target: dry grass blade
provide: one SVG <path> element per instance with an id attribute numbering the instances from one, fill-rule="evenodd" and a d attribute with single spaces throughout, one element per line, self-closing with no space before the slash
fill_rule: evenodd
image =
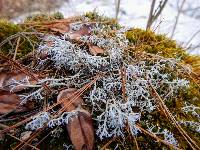
<path id="1" fill-rule="evenodd" d="M 149 84 L 151 88 L 156 96 L 156 98 L 158 101 L 158 103 L 161 109 L 164 113 L 167 118 L 171 121 L 172 121 L 175 126 L 181 134 L 183 137 L 187 142 L 190 146 L 191 148 L 195 150 L 196 149 L 200 149 L 194 140 L 192 140 L 189 136 L 182 128 L 177 122 L 166 106 L 164 103 L 162 99 L 157 92 L 149 80 Z"/>
<path id="2" fill-rule="evenodd" d="M 35 138 L 37 137 L 35 136 L 37 136 L 41 133 L 43 129 L 40 129 L 34 133 L 27 139 L 26 138 L 26 142 L 18 144 L 13 150 L 19 150 L 24 148 L 25 146 L 29 144 L 30 145 L 29 143 Z M 36 148 L 36 147 L 35 146 L 35 148 Z M 38 148 L 37 147 L 37 149 L 38 149 Z"/>
<path id="3" fill-rule="evenodd" d="M 20 141 L 20 142 L 25 144 L 34 149 L 39 150 L 41 150 L 36 147 L 18 138 L 10 134 L 9 133 L 10 136 Z"/>
<path id="4" fill-rule="evenodd" d="M 122 85 L 122 94 L 125 101 L 126 101 L 126 72 L 124 68 L 120 68 L 122 69 L 119 71 L 121 71 Z"/>
<path id="5" fill-rule="evenodd" d="M 7 134 L 10 136 L 21 142 L 20 144 L 24 144 L 23 143 L 27 145 L 33 149 L 40 150 L 38 148 L 28 143 L 27 142 L 20 139 L 11 134 Z M 1 128 L 8 128 L 8 126 L 1 124 L 0 123 Z"/>
<path id="6" fill-rule="evenodd" d="M 106 143 L 100 150 L 106 150 L 107 147 L 118 138 L 116 137 L 113 138 Z"/>
<path id="7" fill-rule="evenodd" d="M 169 147 L 170 148 L 171 148 L 178 150 L 182 150 L 180 148 L 173 146 L 175 145 L 170 144 L 167 142 L 163 140 L 162 140 L 155 135 L 148 131 L 142 128 L 141 126 L 137 125 L 136 126 L 137 128 L 143 132 L 143 133 L 148 135 L 153 138 L 157 141 L 160 142 L 165 145 Z"/>
<path id="8" fill-rule="evenodd" d="M 134 142 L 136 146 L 136 150 L 140 150 L 138 144 L 137 140 L 135 136 L 133 136 Z"/>
<path id="9" fill-rule="evenodd" d="M 38 82 L 39 79 L 32 73 L 26 69 L 27 68 L 20 66 L 22 65 L 17 62 L 13 60 L 12 60 L 9 58 L 0 53 L 0 57 L 6 61 L 11 65 L 17 69 L 18 69 L 25 74 L 30 77 L 34 80 Z M 42 85 L 49 93 L 53 92 L 51 90 L 47 85 L 43 83 Z"/>
<path id="10" fill-rule="evenodd" d="M 24 120 L 17 123 L 2 130 L 0 130 L 0 134 L 7 132 L 20 126 L 26 123 L 32 119 L 32 117 L 29 117 L 25 119 Z"/>

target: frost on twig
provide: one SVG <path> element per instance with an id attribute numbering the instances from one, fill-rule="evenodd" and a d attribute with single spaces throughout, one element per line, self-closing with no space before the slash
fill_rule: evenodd
<path id="1" fill-rule="evenodd" d="M 19 80 L 15 80 L 13 79 L 9 86 L 10 86 L 11 91 L 21 87 L 23 87 L 28 88 L 33 90 L 27 94 L 27 93 L 19 95 L 21 100 L 21 105 L 26 103 L 27 101 L 32 99 L 35 100 L 39 100 L 37 101 L 44 99 L 44 94 L 43 96 L 44 89 L 42 86 L 42 84 L 46 84 L 51 88 L 56 88 L 65 86 L 66 87 L 74 86 L 75 85 L 76 87 L 80 87 L 89 81 L 87 80 L 80 80 L 79 77 L 79 73 L 78 73 L 73 76 L 69 76 L 68 78 L 59 78 L 47 77 L 43 79 L 39 79 L 37 83 L 35 84 L 31 83 L 29 77 L 26 76 L 24 79 Z"/>

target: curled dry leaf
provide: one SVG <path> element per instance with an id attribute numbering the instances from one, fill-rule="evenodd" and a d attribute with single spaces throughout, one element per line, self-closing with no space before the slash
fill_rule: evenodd
<path id="1" fill-rule="evenodd" d="M 7 90 L 0 89 L 0 114 L 5 114 L 13 111 L 13 113 L 18 113 L 26 111 L 29 111 L 34 108 L 34 104 L 33 106 L 32 102 L 29 102 L 22 106 L 18 104 L 22 101 L 20 101 L 20 97 L 14 93 L 9 92 L 11 91 L 5 91 Z"/>
<path id="2" fill-rule="evenodd" d="M 89 50 L 91 54 L 95 56 L 99 54 L 103 54 L 104 53 L 104 49 L 101 48 L 97 46 L 90 44 L 89 45 Z"/>
<path id="3" fill-rule="evenodd" d="M 5 90 L 0 90 L 0 114 L 4 114 L 12 111 L 16 109 L 20 101 L 19 95 L 18 97 L 16 94 L 15 94 Z"/>
<path id="4" fill-rule="evenodd" d="M 32 78 L 28 78 L 26 77 L 28 76 L 23 73 L 17 73 L 11 72 L 13 73 L 0 73 L 0 88 L 2 88 L 8 91 L 17 92 L 24 90 L 24 89 L 28 87 L 25 87 L 27 86 L 21 85 L 16 86 L 16 83 L 13 81 L 17 81 L 18 82 L 24 80 L 26 82 L 26 79 L 28 79 L 28 82 L 32 84 L 36 84 L 37 83 L 36 81 L 31 79 Z M 27 83 L 23 83 L 26 84 L 27 84 Z"/>
<path id="5" fill-rule="evenodd" d="M 78 115 L 77 117 L 72 119 L 66 126 L 68 133 L 73 144 L 76 150 L 92 150 L 94 147 L 94 129 L 93 127 L 91 114 L 87 111 L 83 109 L 79 109 L 78 111 Z M 66 98 L 66 100 L 63 104 L 64 107 L 72 97 L 73 99 L 73 96 L 76 91 L 76 89 L 67 89 L 62 91 L 61 91 L 59 95 L 58 96 L 58 101 L 62 100 L 62 99 Z M 78 97 L 70 106 L 66 108 L 66 111 L 71 111 L 75 109 L 83 103 L 83 99 L 80 97 Z"/>
<path id="6" fill-rule="evenodd" d="M 77 90 L 78 89 L 72 88 L 68 88 L 70 89 L 62 90 L 57 97 L 57 101 L 59 101 L 63 99 L 65 99 L 65 101 L 61 104 L 64 106 L 69 102 L 70 98 L 74 98 L 72 97 Z M 71 111 L 72 111 L 77 108 L 77 107 L 83 103 L 83 99 L 80 97 L 78 97 L 73 103 L 66 108 L 66 111 L 70 112 Z"/>
<path id="7" fill-rule="evenodd" d="M 68 22 L 56 22 L 58 23 L 53 23 L 47 26 L 50 30 L 64 34 L 65 33 L 69 32 L 70 29 L 69 24 Z"/>
<path id="8" fill-rule="evenodd" d="M 69 37 L 70 35 L 70 38 L 75 40 L 79 40 L 81 36 L 88 35 L 90 35 L 90 25 L 83 25 L 82 28 L 78 29 L 80 30 L 70 32 Z"/>
<path id="9" fill-rule="evenodd" d="M 79 117 L 75 118 L 67 124 L 67 130 L 71 140 L 76 150 L 92 150 L 94 146 L 94 131 L 92 123 L 92 118 L 90 114 L 90 113 L 83 109 L 80 109 L 78 112 L 78 116 Z"/>

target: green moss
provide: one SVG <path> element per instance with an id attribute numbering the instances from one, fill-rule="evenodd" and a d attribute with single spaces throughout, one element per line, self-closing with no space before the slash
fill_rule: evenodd
<path id="1" fill-rule="evenodd" d="M 144 30 L 136 28 L 137 29 L 132 29 L 128 31 L 127 30 L 126 36 L 130 43 L 135 46 L 135 50 L 138 51 L 144 51 L 149 53 L 158 54 L 161 56 L 169 58 L 173 58 L 184 59 L 187 55 L 185 50 L 183 50 L 180 46 L 179 47 L 175 41 L 168 38 L 164 35 L 158 34 L 158 35 L 153 32 L 154 31 L 148 30 Z"/>
<path id="2" fill-rule="evenodd" d="M 102 22 L 103 24 L 107 24 L 111 26 L 112 28 L 115 27 L 115 29 L 120 29 L 121 27 L 119 23 L 118 23 L 116 19 L 105 17 L 107 16 L 100 15 L 96 12 L 95 11 L 93 12 L 88 12 L 83 16 L 86 17 L 88 19 L 90 20 L 88 21 L 92 21 L 96 22 L 95 21 L 100 23 Z"/>
<path id="3" fill-rule="evenodd" d="M 21 27 L 15 24 L 8 22 L 10 21 L 4 20 L 0 20 L 0 42 L 1 42 L 7 38 L 8 37 L 22 31 Z"/>
<path id="4" fill-rule="evenodd" d="M 59 12 L 55 12 L 57 13 L 49 14 L 37 14 L 29 16 L 25 19 L 25 22 L 36 22 L 34 23 L 39 22 L 50 21 L 62 19 L 64 18 L 63 14 Z"/>
<path id="5" fill-rule="evenodd" d="M 17 58 L 24 56 L 33 50 L 34 41 L 35 42 L 39 40 L 33 35 L 20 36 L 21 35 L 17 36 L 14 37 L 15 34 L 25 31 L 29 31 L 23 27 L 19 25 L 12 23 L 6 20 L 0 20 L 0 43 L 7 39 L 9 37 L 10 39 L 5 42 L 0 49 L 1 51 L 2 52 L 6 54 L 13 54 L 15 50 L 17 43 L 18 38 L 20 37 L 20 39 L 17 51 Z M 14 38 L 10 38 L 11 36 L 14 36 L 12 37 Z"/>
<path id="6" fill-rule="evenodd" d="M 172 70 L 166 70 L 174 76 L 173 79 L 175 79 L 180 76 L 182 78 L 186 78 L 190 81 L 190 85 L 188 89 L 181 90 L 176 93 L 176 97 L 169 98 L 164 102 L 169 109 L 172 114 L 176 114 L 176 118 L 179 120 L 191 121 L 198 122 L 198 119 L 191 114 L 184 114 L 181 109 L 181 108 L 185 106 L 185 101 L 198 107 L 200 107 L 199 101 L 200 97 L 200 56 L 194 56 L 187 54 L 185 50 L 180 46 L 175 41 L 168 38 L 164 35 L 156 34 L 152 31 L 139 29 L 131 29 L 126 32 L 126 36 L 129 41 L 130 48 L 129 55 L 132 55 L 134 57 L 135 52 L 145 52 L 155 54 L 167 58 L 173 58 L 180 59 L 183 64 L 191 66 L 193 73 L 189 76 L 185 74 L 177 74 L 177 72 Z M 172 126 L 168 119 L 163 116 L 165 115 L 160 112 L 158 113 L 152 114 L 151 122 L 158 125 L 169 129 L 175 135 L 178 140 L 180 145 L 185 149 L 189 148 L 188 147 L 187 143 L 179 136 L 179 132 Z M 189 126 L 183 127 L 189 135 L 198 141 L 200 140 L 200 134 L 194 132 Z M 154 145 L 152 139 L 144 138 L 149 140 L 148 148 Z M 162 148 L 157 144 L 154 149 L 157 147 Z M 161 89 L 157 92 L 163 91 L 165 89 Z M 142 140 L 138 140 L 143 144 Z M 158 93 L 161 94 L 163 93 Z"/>
<path id="7" fill-rule="evenodd" d="M 178 92 L 175 97 L 167 99 L 165 103 L 169 109 L 172 114 L 175 114 L 178 120 L 187 120 L 196 121 L 192 115 L 188 114 L 184 114 L 180 109 L 184 106 L 184 102 L 188 102 L 195 105 L 200 107 L 199 101 L 200 97 L 200 90 L 198 85 L 200 81 L 198 77 L 200 77 L 200 56 L 192 56 L 188 55 L 184 49 L 177 45 L 176 41 L 172 40 L 168 38 L 164 35 L 156 34 L 152 31 L 148 30 L 147 31 L 140 29 L 132 29 L 126 32 L 126 36 L 129 41 L 130 46 L 136 48 L 129 53 L 133 54 L 137 51 L 142 51 L 150 53 L 155 54 L 168 58 L 174 58 L 181 59 L 183 63 L 191 65 L 193 70 L 197 77 L 195 81 L 194 81 L 188 77 L 191 82 L 189 88 Z M 179 133 L 169 120 L 159 111 L 155 111 L 150 115 L 142 114 L 142 120 L 148 120 L 155 125 L 165 128 L 169 129 L 174 134 L 183 149 L 189 148 L 187 144 L 180 135 Z M 2 41 L 8 37 L 24 30 L 26 30 L 31 26 L 21 25 L 16 25 L 8 22 L 3 19 L 0 23 L 0 40 Z M 137 138 L 138 144 L 141 149 L 166 149 L 166 147 L 160 143 L 148 136 L 140 133 Z M 36 23 L 37 27 L 41 27 L 41 22 L 45 22 L 52 21 L 56 19 L 62 19 L 63 17 L 59 12 L 50 16 L 43 14 L 31 16 L 26 19 L 25 23 Z M 90 12 L 83 15 L 91 21 L 104 22 L 105 24 L 109 24 L 112 28 L 110 29 L 119 29 L 120 25 L 113 19 L 111 19 L 101 16 L 94 12 Z M 119 149 L 133 149 L 135 144 L 127 132 L 125 139 L 117 139 L 110 144 L 107 148 L 110 149 L 114 149 L 118 143 Z M 49 149 L 54 149 L 55 147 L 58 149 L 63 149 L 62 144 L 69 140 L 66 135 L 62 133 L 63 138 L 57 139 L 52 139 L 52 137 L 47 138 L 45 142 L 41 143 L 41 148 L 45 149 L 47 144 Z M 18 55 L 20 57 L 24 56 L 32 50 L 30 43 L 26 39 L 22 39 L 19 46 Z M 199 134 L 195 133 L 188 127 L 183 127 L 191 137 L 193 137 L 198 140 L 200 140 Z M 104 146 L 111 138 L 101 141 L 96 136 L 96 145 Z M 5 53 L 9 53 L 11 48 L 12 50 L 13 48 L 11 45 L 7 44 L 2 47 Z M 178 74 L 176 71 L 163 68 L 163 72 L 164 70 L 173 74 L 173 79 L 177 78 Z M 10 42 L 14 43 L 14 49 L 18 38 L 16 38 Z M 114 32 L 109 32 L 108 35 L 111 36 L 115 36 Z M 142 127 L 146 129 L 145 123 L 141 123 Z M 36 41 L 35 37 L 30 37 L 32 41 Z M 46 132 L 41 135 L 41 138 L 45 136 Z M 166 89 L 161 88 L 159 92 L 161 92 Z M 46 33 L 49 31 L 45 29 Z M 39 29 L 35 27 L 34 29 Z M 159 137 L 162 139 L 164 137 Z"/>

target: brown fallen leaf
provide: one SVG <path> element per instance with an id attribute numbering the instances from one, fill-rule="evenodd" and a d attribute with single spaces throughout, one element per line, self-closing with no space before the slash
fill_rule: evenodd
<path id="1" fill-rule="evenodd" d="M 62 90 L 57 97 L 57 101 L 59 101 L 63 99 L 66 99 L 66 101 L 64 101 L 62 105 L 65 106 L 65 104 L 67 104 L 69 100 L 72 96 L 77 90 L 78 89 L 72 88 L 68 88 L 70 89 Z M 66 111 L 70 112 L 71 111 L 72 111 L 77 108 L 77 107 L 83 103 L 83 99 L 80 97 L 79 96 L 76 100 L 76 101 L 73 102 L 71 106 L 70 104 L 66 109 Z"/>
<path id="2" fill-rule="evenodd" d="M 13 88 L 13 86 L 17 86 L 15 85 L 17 84 L 13 82 L 14 80 L 18 82 L 22 80 L 26 80 L 27 77 L 28 76 L 23 73 L 16 73 L 12 72 L 8 73 L 1 72 L 0 75 L 0 88 L 2 88 L 8 91 L 17 92 L 21 91 L 27 88 L 27 87 L 22 85 L 18 85 L 17 87 Z M 31 84 L 35 84 L 38 82 L 34 80 L 33 80 L 30 78 L 28 78 L 29 83 Z M 26 82 L 25 84 L 27 84 Z"/>
<path id="3" fill-rule="evenodd" d="M 81 27 L 80 30 L 70 32 L 69 37 L 70 35 L 70 38 L 75 40 L 79 40 L 81 36 L 88 35 L 90 35 L 90 26 L 88 25 L 83 25 L 82 29 Z"/>
<path id="4" fill-rule="evenodd" d="M 64 34 L 65 33 L 69 32 L 70 30 L 69 23 L 67 22 L 56 22 L 58 23 L 54 23 L 46 26 L 50 29 L 50 30 Z"/>
<path id="5" fill-rule="evenodd" d="M 78 116 L 77 118 L 73 118 L 67 125 L 67 130 L 71 140 L 76 150 L 92 150 L 94 147 L 94 129 L 92 123 L 92 118 L 90 114 L 90 113 L 83 109 L 80 109 L 78 112 Z"/>
<path id="6" fill-rule="evenodd" d="M 99 54 L 103 54 L 104 53 L 104 49 L 101 48 L 97 46 L 90 44 L 89 45 L 89 50 L 91 54 L 95 56 Z"/>
<path id="7" fill-rule="evenodd" d="M 70 106 L 66 108 L 66 111 L 70 111 L 75 110 L 78 106 L 79 108 L 79 109 L 77 117 L 72 119 L 66 126 L 68 133 L 73 144 L 76 150 L 92 150 L 94 147 L 94 129 L 93 127 L 91 114 L 87 111 L 83 109 L 80 109 L 80 105 L 83 103 L 83 99 L 80 97 L 78 97 Z M 66 98 L 66 101 L 61 105 L 65 106 L 76 91 L 76 89 L 70 88 L 72 89 L 67 89 L 60 92 L 57 99 L 59 101 L 65 98 Z"/>
<path id="8" fill-rule="evenodd" d="M 19 96 L 18 96 L 15 94 L 5 90 L 0 90 L 0 114 L 4 114 L 12 111 L 15 110 L 20 102 L 20 100 Z"/>

